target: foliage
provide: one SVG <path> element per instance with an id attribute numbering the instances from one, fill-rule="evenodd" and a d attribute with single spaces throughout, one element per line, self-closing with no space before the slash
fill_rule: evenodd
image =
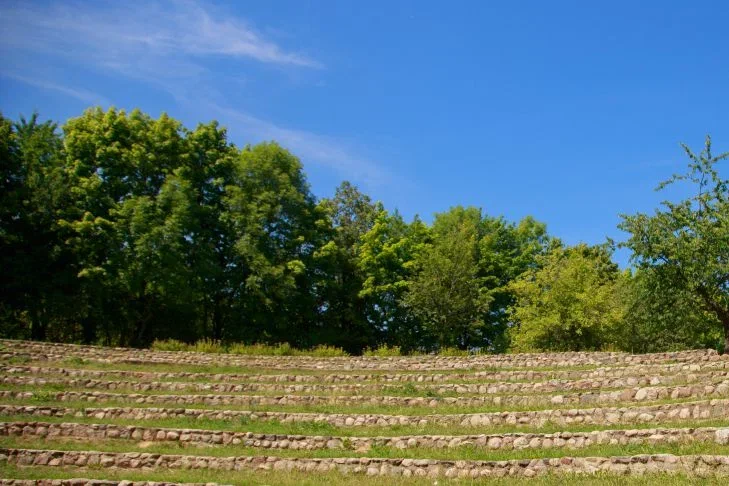
<path id="1" fill-rule="evenodd" d="M 251 344 L 237 343 L 225 344 L 215 340 L 204 338 L 192 344 L 185 343 L 174 339 L 156 340 L 151 344 L 151 349 L 162 351 L 189 351 L 222 354 L 251 355 L 288 356 L 338 357 L 349 356 L 346 352 L 340 348 L 326 345 L 319 345 L 309 349 L 295 349 L 288 343 L 282 343 L 273 345 L 265 344 Z"/>
<path id="2" fill-rule="evenodd" d="M 418 317 L 403 303 L 409 284 L 416 274 L 416 263 L 422 252 L 427 249 L 430 236 L 428 228 L 416 217 L 411 224 L 407 225 L 398 213 L 390 214 L 382 209 L 377 216 L 371 229 L 361 237 L 358 249 L 358 265 L 364 279 L 358 296 L 364 299 L 366 318 L 384 342 L 380 347 L 385 346 L 397 347 L 404 353 L 409 354 L 419 347 L 428 345 L 428 338 Z"/>
<path id="3" fill-rule="evenodd" d="M 150 346 L 150 349 L 158 351 L 187 351 L 190 349 L 190 345 L 186 343 L 173 339 L 155 339 Z"/>
<path id="4" fill-rule="evenodd" d="M 311 193 L 301 161 L 274 141 L 240 148 L 229 141 L 226 130 L 215 121 L 189 129 L 165 114 L 155 119 L 139 111 L 92 108 L 60 126 L 35 115 L 15 121 L 0 116 L 0 335 L 7 337 L 221 353 L 335 356 L 363 353 L 384 356 L 437 352 L 444 355 L 524 349 L 594 349 L 609 346 L 640 352 L 697 347 L 729 345 L 729 193 L 716 167 L 728 155 L 712 156 L 709 140 L 701 155 L 685 149 L 691 160 L 688 174 L 669 180 L 693 182 L 697 194 L 679 203 L 667 203 L 653 215 L 624 216 L 621 227 L 631 235 L 625 246 L 631 249 L 637 270 L 620 275 L 604 248 L 565 248 L 547 233 L 546 226 L 528 216 L 515 223 L 473 207 L 455 207 L 435 215 L 432 224 L 387 210 L 349 182 L 343 182 L 331 198 L 319 200 Z"/>
<path id="5" fill-rule="evenodd" d="M 693 195 L 677 203 L 666 201 L 653 215 L 639 214 L 624 217 L 620 227 L 631 235 L 624 245 L 633 251 L 633 261 L 641 268 L 650 269 L 654 279 L 664 287 L 676 289 L 689 305 L 700 307 L 713 315 L 723 328 L 725 352 L 729 352 L 729 250 L 729 180 L 721 178 L 716 164 L 729 157 L 729 152 L 714 157 L 711 150 L 711 139 L 707 137 L 704 149 L 698 156 L 685 145 L 683 147 L 689 159 L 688 172 L 682 175 L 676 175 L 660 185 L 658 190 L 678 182 L 688 182 L 695 191 Z M 712 324 L 712 320 L 704 320 L 708 325 Z M 708 326 L 705 332 L 711 332 Z"/>
<path id="6" fill-rule="evenodd" d="M 617 266 L 611 261 L 608 249 L 604 246 L 590 247 L 583 244 L 573 247 L 557 248 L 541 259 L 541 268 L 526 272 L 512 283 L 512 288 L 517 296 L 517 302 L 513 309 L 513 315 L 516 325 L 510 329 L 513 349 L 519 351 L 582 351 L 603 349 L 614 340 L 616 330 L 622 321 L 623 307 L 618 297 L 617 287 L 620 276 Z"/>
<path id="7" fill-rule="evenodd" d="M 261 355 L 284 356 L 292 356 L 296 353 L 289 343 L 282 343 L 273 345 L 257 343 L 253 344 L 234 343 L 228 348 L 228 352 L 232 354 L 245 355 Z"/>
<path id="8" fill-rule="evenodd" d="M 403 356 L 400 346 L 395 346 L 381 345 L 380 347 L 367 349 L 363 352 L 364 357 L 365 356 L 390 357 Z"/>
<path id="9" fill-rule="evenodd" d="M 318 345 L 310 349 L 300 351 L 298 355 L 303 355 L 317 357 L 344 357 L 349 356 L 349 353 L 340 348 L 334 346 L 326 345 Z"/>
<path id="10" fill-rule="evenodd" d="M 475 353 L 471 353 L 470 350 L 455 348 L 457 347 L 444 347 L 439 349 L 437 354 L 440 356 L 451 357 L 461 357 L 470 355 Z"/>
<path id="11" fill-rule="evenodd" d="M 418 273 L 409 286 L 405 301 L 406 306 L 421 320 L 426 331 L 434 336 L 439 347 L 454 346 L 464 349 L 475 344 L 478 339 L 481 325 L 481 317 L 488 307 L 490 299 L 482 292 L 476 264 L 477 252 L 477 222 L 474 217 L 481 217 L 470 209 L 453 211 L 436 216 L 433 230 L 435 234 L 433 244 L 423 252 L 418 262 Z"/>
<path id="12" fill-rule="evenodd" d="M 628 270 L 620 280 L 619 293 L 624 306 L 624 318 L 616 335 L 618 348 L 626 351 L 639 353 L 681 350 L 695 348 L 711 348 L 720 350 L 723 343 L 721 328 L 715 316 L 701 307 L 694 305 L 693 299 L 685 295 L 685 291 L 668 284 L 651 268 L 637 270 L 634 274 Z"/>

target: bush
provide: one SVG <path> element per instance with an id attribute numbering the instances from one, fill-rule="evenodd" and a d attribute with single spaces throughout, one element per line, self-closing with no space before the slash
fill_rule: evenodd
<path id="1" fill-rule="evenodd" d="M 188 351 L 190 346 L 189 344 L 174 339 L 170 339 L 162 340 L 156 339 L 152 344 L 150 348 L 157 351 Z"/>
<path id="2" fill-rule="evenodd" d="M 399 346 L 394 346 L 382 345 L 377 348 L 372 348 L 364 350 L 364 356 L 390 357 L 403 355 Z"/>
<path id="3" fill-rule="evenodd" d="M 324 345 L 318 345 L 310 350 L 298 351 L 299 355 L 310 355 L 316 357 L 346 357 L 350 355 L 347 352 L 340 348 L 334 346 Z"/>
<path id="4" fill-rule="evenodd" d="M 469 356 L 469 351 L 460 349 L 453 347 L 445 347 L 438 350 L 438 356 L 454 357 L 458 357 Z"/>
<path id="5" fill-rule="evenodd" d="M 339 357 L 350 356 L 347 352 L 340 348 L 327 345 L 320 345 L 310 349 L 302 350 L 294 348 L 288 343 L 281 343 L 272 345 L 259 343 L 252 344 L 236 343 L 225 345 L 219 341 L 205 338 L 197 341 L 193 344 L 188 344 L 174 339 L 156 340 L 151 344 L 151 349 L 159 351 L 189 351 L 222 354 L 227 353 L 239 355 L 289 356 Z"/>
<path id="6" fill-rule="evenodd" d="M 188 350 L 190 351 L 208 353 L 214 353 L 221 354 L 227 352 L 227 348 L 220 343 L 222 342 L 211 339 L 205 338 L 197 341 L 194 345 L 190 346 Z"/>
<path id="7" fill-rule="evenodd" d="M 294 354 L 294 350 L 288 343 L 284 343 L 273 345 L 259 343 L 253 344 L 235 343 L 229 347 L 228 352 L 232 354 L 243 355 L 259 355 L 282 356 L 290 356 Z"/>

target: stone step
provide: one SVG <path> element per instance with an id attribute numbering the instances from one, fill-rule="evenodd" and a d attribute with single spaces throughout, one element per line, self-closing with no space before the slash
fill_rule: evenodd
<path id="1" fill-rule="evenodd" d="M 474 407 L 485 406 L 508 407 L 525 407 L 577 405 L 605 405 L 613 403 L 645 402 L 668 399 L 691 399 L 724 397 L 729 395 L 729 380 L 723 380 L 716 383 L 697 384 L 674 386 L 635 387 L 615 390 L 556 394 L 459 396 L 453 397 L 362 395 L 261 395 L 235 394 L 153 394 L 73 391 L 51 392 L 49 396 L 59 401 L 120 402 L 125 403 L 179 405 L 238 406 L 355 406 L 430 407 L 453 406 Z M 39 395 L 39 392 L 0 390 L 0 399 L 29 400 Z M 83 385 L 84 381 L 60 380 L 45 380 L 45 384 L 53 384 L 69 388 L 78 387 L 95 388 Z M 36 378 L 29 378 L 26 383 L 21 377 L 0 378 L 2 384 L 17 384 L 25 382 L 28 386 L 40 384 Z"/>
<path id="2" fill-rule="evenodd" d="M 324 374 L 272 374 L 166 372 L 117 370 L 99 370 L 53 366 L 0 365 L 0 372 L 11 374 L 59 374 L 71 377 L 91 377 L 100 378 L 110 376 L 152 381 L 160 380 L 173 381 L 195 380 L 232 382 L 273 383 L 287 382 L 300 383 L 335 383 L 353 381 L 360 383 L 366 382 L 425 383 L 437 383 L 449 381 L 476 382 L 495 381 L 510 382 L 516 380 L 533 382 L 557 380 L 567 381 L 601 379 L 632 379 L 637 380 L 654 379 L 679 378 L 729 370 L 729 361 L 712 361 L 700 364 L 686 363 L 597 368 L 590 370 L 528 371 L 478 371 L 462 373 L 436 373 L 421 374 L 410 372 L 393 373 L 347 374 L 338 373 Z"/>
<path id="3" fill-rule="evenodd" d="M 109 377 L 110 373 L 74 373 L 94 370 L 67 370 L 62 368 L 34 367 L 0 367 L 0 371 L 12 376 L 0 377 L 0 383 L 11 385 L 27 385 L 64 384 L 71 388 L 78 387 L 113 390 L 122 388 L 137 391 L 151 391 L 155 390 L 178 391 L 252 392 L 261 391 L 281 394 L 296 393 L 314 394 L 324 392 L 332 394 L 351 394 L 359 392 L 381 392 L 385 394 L 402 390 L 405 385 L 382 383 L 341 383 L 331 384 L 287 383 L 236 383 L 233 379 L 220 382 L 152 381 L 157 374 L 150 375 L 148 381 L 132 375 L 133 380 L 95 379 Z M 569 380 L 552 379 L 547 381 L 528 382 L 452 383 L 409 383 L 410 390 L 420 391 L 422 395 L 455 393 L 463 394 L 548 393 L 626 388 L 641 386 L 711 383 L 729 379 L 729 370 L 694 373 L 617 378 L 600 378 Z"/>
<path id="4" fill-rule="evenodd" d="M 343 449 L 365 452 L 374 447 L 390 447 L 398 449 L 419 448 L 454 448 L 465 446 L 496 450 L 550 449 L 576 449 L 605 444 L 618 445 L 654 444 L 699 441 L 714 441 L 719 444 L 729 444 L 729 427 L 619 429 L 582 432 L 480 434 L 476 435 L 417 435 L 385 437 L 322 436 L 250 433 L 215 430 L 130 426 L 111 424 L 100 424 L 37 422 L 0 422 L 0 436 L 21 437 L 35 437 L 47 439 L 68 438 L 83 440 L 135 440 L 149 442 L 173 442 L 186 444 L 223 445 L 235 445 L 268 449 L 305 450 L 330 449 Z"/>
<path id="5" fill-rule="evenodd" d="M 729 476 L 729 455 L 690 455 L 680 456 L 665 454 L 607 457 L 570 457 L 525 459 L 521 460 L 493 461 L 369 458 L 291 458 L 272 456 L 242 456 L 222 457 L 162 454 L 132 452 L 120 453 L 89 451 L 65 451 L 1 448 L 0 461 L 21 466 L 78 467 L 97 467 L 136 470 L 165 470 L 204 469 L 229 471 L 246 469 L 253 470 L 303 471 L 311 473 L 335 471 L 345 474 L 360 474 L 370 476 L 392 476 L 440 478 L 532 477 L 545 474 L 590 474 L 601 472 L 616 474 L 637 475 L 648 473 L 681 473 L 703 477 Z"/>
<path id="6" fill-rule="evenodd" d="M 276 421 L 283 423 L 309 422 L 324 423 L 334 426 L 343 427 L 448 425 L 453 424 L 485 428 L 491 426 L 540 427 L 550 423 L 558 426 L 587 425 L 602 425 L 659 423 L 676 420 L 725 418 L 729 417 L 729 399 L 713 399 L 700 401 L 655 405 L 526 411 L 509 411 L 485 413 L 410 415 L 324 413 L 305 413 L 289 412 L 203 409 L 114 407 L 100 408 L 75 408 L 55 406 L 23 405 L 0 405 L 0 415 L 26 415 L 36 417 L 92 417 L 98 420 L 110 419 L 149 420 L 168 418 L 231 420 Z"/>

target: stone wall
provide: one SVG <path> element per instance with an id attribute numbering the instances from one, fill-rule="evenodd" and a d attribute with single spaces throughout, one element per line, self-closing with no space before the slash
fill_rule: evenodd
<path id="1" fill-rule="evenodd" d="M 365 474 L 369 476 L 438 477 L 480 478 L 493 477 L 531 477 L 548 473 L 564 474 L 605 472 L 616 474 L 641 474 L 659 472 L 682 472 L 690 475 L 705 476 L 729 476 L 729 456 L 677 456 L 666 454 L 611 457 L 589 457 L 581 458 L 569 457 L 500 461 L 458 461 L 423 459 L 337 458 L 289 458 L 265 456 L 230 457 L 192 456 L 145 453 L 116 453 L 85 451 L 58 451 L 15 449 L 0 449 L 0 461 L 23 466 L 56 466 L 97 467 L 142 470 L 148 468 L 159 470 L 169 469 L 258 470 L 300 471 L 312 473 L 334 471 L 347 474 Z"/>
<path id="2" fill-rule="evenodd" d="M 78 388 L 110 390 L 124 389 L 134 391 L 180 391 L 233 393 L 256 392 L 273 392 L 281 394 L 296 393 L 314 394 L 324 392 L 335 394 L 355 394 L 359 392 L 384 393 L 401 390 L 403 385 L 378 383 L 300 384 L 215 382 L 208 383 L 197 382 L 97 380 L 90 378 L 67 378 L 63 374 L 52 376 L 0 376 L 0 383 L 9 385 L 42 386 L 48 384 L 62 384 L 69 388 Z M 518 382 L 409 384 L 412 389 L 420 391 L 422 395 L 455 393 L 468 394 L 547 393 L 626 388 L 640 386 L 674 385 L 700 382 L 708 384 L 720 382 L 729 379 L 729 371 L 710 371 L 700 374 L 681 374 L 618 378 L 601 378 L 574 380 L 552 380 L 541 382 Z M 582 401 L 587 401 L 591 398 L 585 397 Z"/>
<path id="3" fill-rule="evenodd" d="M 122 378 L 130 378 L 147 381 L 170 380 L 199 380 L 209 382 L 242 382 L 265 383 L 269 382 L 320 383 L 362 382 L 371 381 L 382 383 L 426 383 L 484 381 L 525 381 L 534 382 L 546 380 L 585 381 L 600 379 L 624 379 L 628 386 L 648 384 L 657 379 L 662 383 L 669 384 L 665 380 L 685 378 L 688 382 L 696 380 L 700 374 L 720 372 L 729 369 L 729 361 L 711 361 L 700 364 L 685 363 L 677 364 L 639 365 L 624 367 L 607 367 L 588 370 L 522 371 L 477 371 L 465 373 L 438 373 L 420 374 L 416 372 L 364 374 L 356 373 L 348 374 L 337 373 L 315 374 L 285 374 L 209 373 L 134 371 L 124 370 L 101 370 L 15 365 L 0 365 L 0 373 L 56 374 L 77 378 L 102 378 L 112 376 Z"/>
<path id="4" fill-rule="evenodd" d="M 523 406 L 576 405 L 580 406 L 673 399 L 721 397 L 729 395 L 729 380 L 713 384 L 696 384 L 671 387 L 663 386 L 635 388 L 601 392 L 589 392 L 553 395 L 499 395 L 444 397 L 422 397 L 367 395 L 279 395 L 183 394 L 152 394 L 68 391 L 51 393 L 56 401 L 84 401 L 97 402 L 108 401 L 144 404 L 230 406 L 311 406 L 328 405 L 351 406 L 365 405 L 403 407 L 420 407 L 459 406 L 468 407 L 491 406 Z M 94 388 L 93 384 L 85 387 L 88 380 L 41 380 L 33 378 L 26 380 L 20 377 L 1 377 L 0 383 L 35 385 L 43 383 L 52 383 L 69 387 L 83 387 Z M 0 390 L 0 398 L 32 400 L 36 392 Z M 114 382 L 112 388 L 134 388 L 135 382 Z"/>
<path id="5" fill-rule="evenodd" d="M 710 427 L 700 428 L 665 428 L 579 432 L 482 434 L 476 435 L 420 435 L 385 437 L 350 437 L 267 434 L 213 430 L 128 426 L 108 424 L 51 423 L 45 422 L 0 422 L 0 436 L 20 436 L 52 439 L 61 437 L 83 440 L 96 440 L 117 439 L 145 441 L 191 443 L 210 445 L 236 445 L 269 449 L 313 450 L 318 449 L 348 449 L 363 452 L 373 447 L 390 447 L 399 449 L 416 448 L 453 448 L 463 446 L 471 446 L 494 450 L 533 449 L 554 448 L 575 449 L 601 444 L 623 445 L 649 443 L 653 444 L 695 441 L 715 441 L 722 443 L 729 430 Z"/>
<path id="6" fill-rule="evenodd" d="M 600 353 L 590 352 L 482 355 L 466 357 L 419 356 L 407 357 L 357 357 L 335 358 L 225 355 L 204 353 L 155 351 L 126 348 L 109 348 L 64 344 L 1 340 L 3 344 L 10 348 L 14 354 L 23 353 L 59 360 L 70 357 L 76 357 L 107 362 L 224 365 L 278 369 L 296 368 L 303 369 L 352 369 L 409 370 L 470 369 L 476 367 L 539 367 L 543 366 L 558 367 L 589 365 L 662 363 L 668 360 L 680 362 L 689 361 L 693 362 L 719 360 L 725 359 L 712 350 L 702 350 L 634 355 L 623 353 Z"/>
<path id="7" fill-rule="evenodd" d="M 172 418 L 231 420 L 274 420 L 285 423 L 300 422 L 312 422 L 327 423 L 334 426 L 372 426 L 415 425 L 420 426 L 432 424 L 445 425 L 457 424 L 476 427 L 503 426 L 507 425 L 537 427 L 547 424 L 566 426 L 577 424 L 590 425 L 604 425 L 648 423 L 670 420 L 729 418 L 729 399 L 715 399 L 702 401 L 646 406 L 590 408 L 584 409 L 565 409 L 464 414 L 400 415 L 372 414 L 336 414 L 280 412 L 257 412 L 237 410 L 220 410 L 173 408 L 140 408 L 128 407 L 86 408 L 82 409 L 50 406 L 0 405 L 0 415 L 26 415 L 36 417 L 52 416 L 57 417 L 92 417 L 100 420 L 109 419 L 154 420 Z"/>

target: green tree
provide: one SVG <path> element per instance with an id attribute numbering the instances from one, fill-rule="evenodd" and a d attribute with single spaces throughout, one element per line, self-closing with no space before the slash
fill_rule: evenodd
<path id="1" fill-rule="evenodd" d="M 378 331 L 379 337 L 377 345 L 399 346 L 402 352 L 408 352 L 420 347 L 426 347 L 430 344 L 419 320 L 403 302 L 410 282 L 415 277 L 416 263 L 421 253 L 428 246 L 429 228 L 416 217 L 410 225 L 406 224 L 398 213 L 391 214 L 381 209 L 372 228 L 362 236 L 358 251 L 358 264 L 364 278 L 359 296 L 364 299 L 366 306 L 366 317 L 372 327 Z"/>
<path id="2" fill-rule="evenodd" d="M 617 266 L 611 261 L 609 252 L 605 246 L 590 247 L 583 244 L 568 248 L 557 247 L 547 255 L 539 258 L 541 268 L 529 270 L 512 282 L 511 287 L 517 298 L 511 312 L 515 324 L 510 330 L 513 350 L 521 352 L 530 351 L 586 351 L 603 349 L 615 341 L 615 331 L 622 321 L 623 307 L 619 298 L 618 285 L 620 274 Z"/>
<path id="3" fill-rule="evenodd" d="M 685 295 L 685 290 L 674 286 L 664 280 L 651 268 L 634 270 L 626 270 L 621 280 L 620 293 L 625 309 L 624 318 L 618 333 L 618 347 L 625 351 L 640 353 L 671 351 L 695 348 L 709 348 L 720 349 L 723 344 L 723 333 L 715 315 L 696 305 L 690 296 Z"/>
<path id="4" fill-rule="evenodd" d="M 373 345 L 376 339 L 375 329 L 367 320 L 364 300 L 360 294 L 362 288 L 364 277 L 358 265 L 357 256 L 362 238 L 372 227 L 378 212 L 382 209 L 381 204 L 372 202 L 370 198 L 349 182 L 345 181 L 337 189 L 333 198 L 321 201 L 320 206 L 329 216 L 331 226 L 327 231 L 327 244 L 317 252 L 318 265 L 321 272 L 317 293 L 320 300 L 322 320 L 319 339 L 343 348 L 348 352 L 358 354 L 365 348 Z"/>
<path id="5" fill-rule="evenodd" d="M 240 327 L 231 330 L 231 337 L 250 341 L 263 340 L 275 342 L 287 341 L 298 346 L 309 346 L 314 333 L 318 310 L 316 300 L 311 290 L 314 267 L 314 254 L 322 243 L 318 238 L 326 216 L 317 205 L 314 197 L 311 193 L 299 160 L 276 143 L 265 143 L 243 149 L 235 163 L 232 181 L 227 187 L 224 199 L 226 220 L 234 234 L 234 249 L 239 258 L 236 269 L 241 285 L 235 292 L 237 299 L 234 309 L 242 316 Z"/>
<path id="6" fill-rule="evenodd" d="M 81 117 L 70 120 L 64 127 L 65 171 L 70 187 L 70 202 L 62 212 L 58 224 L 68 232 L 66 243 L 78 260 L 77 276 L 83 296 L 78 305 L 83 309 L 81 320 L 86 337 L 141 347 L 179 322 L 195 322 L 192 314 L 180 315 L 179 311 L 187 306 L 189 288 L 182 278 L 185 258 L 180 252 L 187 229 L 179 228 L 180 197 L 174 185 L 183 182 L 174 173 L 189 155 L 182 125 L 164 114 L 157 121 L 137 110 L 128 113 L 113 109 L 104 112 L 99 108 L 87 110 Z M 168 266 L 172 260 L 180 263 L 175 269 Z M 189 211 L 187 200 L 184 211 Z M 170 301 L 177 296 L 175 305 Z M 170 178 L 178 178 L 174 184 Z"/>
<path id="7" fill-rule="evenodd" d="M 180 178 L 188 182 L 194 195 L 193 221 L 185 237 L 189 242 L 188 264 L 192 274 L 192 284 L 196 289 L 194 293 L 198 307 L 196 319 L 198 325 L 193 334 L 193 339 L 203 336 L 218 340 L 227 339 L 232 328 L 241 326 L 240 317 L 233 309 L 242 288 L 241 274 L 238 270 L 242 264 L 241 258 L 234 250 L 235 235 L 229 223 L 224 202 L 226 187 L 232 183 L 235 161 L 239 152 L 234 145 L 228 142 L 226 129 L 220 127 L 217 122 L 198 125 L 194 130 L 187 132 L 188 156 L 184 158 L 178 172 Z M 191 339 L 189 332 L 173 335 L 179 339 Z"/>
<path id="8" fill-rule="evenodd" d="M 0 280 L 0 292 L 2 299 L 0 306 L 6 325 L 10 325 L 22 336 L 37 339 L 74 339 L 73 330 L 68 327 L 75 315 L 75 298 L 77 289 L 73 281 L 73 257 L 63 246 L 64 235 L 56 223 L 57 214 L 68 196 L 68 188 L 62 170 L 62 142 L 55 123 L 49 121 L 40 123 L 37 113 L 27 119 L 22 117 L 15 123 L 0 116 L 0 156 L 2 175 L 0 186 L 0 265 L 3 270 Z"/>
<path id="9" fill-rule="evenodd" d="M 653 215 L 640 213 L 631 216 L 623 215 L 620 228 L 631 235 L 623 245 L 633 251 L 632 259 L 639 268 L 651 270 L 657 282 L 661 282 L 662 286 L 673 288 L 692 305 L 699 306 L 716 317 L 716 322 L 722 327 L 724 338 L 724 352 L 729 352 L 729 181 L 721 177 L 716 166 L 719 162 L 729 157 L 729 152 L 714 157 L 711 150 L 711 139 L 707 137 L 704 149 L 698 156 L 686 146 L 682 145 L 689 159 L 687 173 L 674 176 L 660 185 L 659 190 L 676 182 L 686 181 L 694 187 L 694 195 L 676 203 L 665 201 Z M 676 326 L 683 325 L 676 321 Z"/>
<path id="10" fill-rule="evenodd" d="M 454 208 L 450 212 L 437 215 L 433 227 L 433 245 L 422 252 L 417 263 L 418 273 L 408 286 L 408 291 L 404 301 L 412 313 L 421 320 L 426 331 L 435 336 L 438 347 L 454 346 L 463 349 L 482 345 L 483 318 L 491 299 L 482 289 L 482 280 L 478 274 L 478 226 L 480 222 L 480 211 L 475 208 Z"/>
<path id="11" fill-rule="evenodd" d="M 510 320 L 509 309 L 515 302 L 515 296 L 509 284 L 520 275 L 529 270 L 537 269 L 539 257 L 545 255 L 556 242 L 547 235 L 546 225 L 537 221 L 531 217 L 526 217 L 517 224 L 508 222 L 502 217 L 485 217 L 481 223 L 482 236 L 479 242 L 479 273 L 482 277 L 485 290 L 491 300 L 488 311 L 484 317 L 484 334 L 490 348 L 495 351 L 504 351 L 508 346 L 508 335 L 507 331 Z"/>

